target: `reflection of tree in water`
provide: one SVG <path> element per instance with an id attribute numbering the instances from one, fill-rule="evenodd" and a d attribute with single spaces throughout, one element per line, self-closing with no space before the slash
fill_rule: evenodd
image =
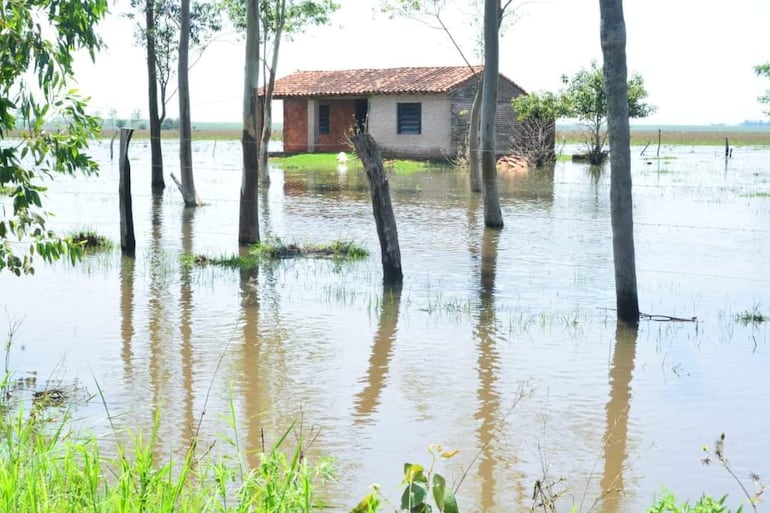
<path id="1" fill-rule="evenodd" d="M 261 369 L 262 348 L 259 333 L 260 298 L 259 291 L 259 268 L 240 270 L 239 290 L 242 313 L 242 342 L 243 382 L 243 397 L 247 431 L 246 442 L 248 449 L 247 456 L 250 467 L 258 464 L 255 452 L 261 450 L 261 443 L 259 419 L 265 405 L 264 398 L 269 396 L 269 381 L 262 376 Z M 248 252 L 248 248 L 241 247 L 241 255 Z"/>
<path id="2" fill-rule="evenodd" d="M 401 296 L 401 287 L 389 287 L 385 286 L 383 290 L 378 327 L 375 334 L 366 377 L 361 380 L 366 386 L 356 395 L 355 404 L 355 412 L 356 422 L 363 422 L 375 412 L 380 403 L 381 392 L 384 388 L 393 351 L 393 344 L 396 338 Z"/>
<path id="3" fill-rule="evenodd" d="M 555 167 L 552 165 L 539 168 L 532 168 L 509 173 L 501 173 L 499 177 L 499 184 L 500 192 L 507 197 L 522 201 L 530 202 L 549 206 L 553 203 L 554 195 L 554 175 Z"/>
<path id="4" fill-rule="evenodd" d="M 167 319 L 166 310 L 166 304 L 169 299 L 168 284 L 168 273 L 166 258 L 163 251 L 162 234 L 163 214 L 162 209 L 163 195 L 153 195 L 151 213 L 151 236 L 149 258 L 149 267 L 148 324 L 150 351 L 149 358 L 150 384 L 152 388 L 152 404 L 157 406 L 163 398 L 161 378 L 168 374 L 168 370 L 163 368 L 169 359 L 165 355 L 166 340 L 164 338 L 163 326 Z"/>
<path id="5" fill-rule="evenodd" d="M 182 339 L 181 350 L 182 372 L 182 390 L 184 394 L 184 432 L 189 436 L 183 438 L 187 446 L 192 440 L 196 426 L 196 422 L 193 407 L 193 375 L 192 322 L 193 296 L 191 282 L 191 270 L 189 266 L 182 264 L 180 271 L 180 331 Z M 182 248 L 183 254 L 193 254 L 193 231 L 195 208 L 184 208 L 182 218 Z"/>
<path id="6" fill-rule="evenodd" d="M 502 472 L 496 469 L 500 453 L 495 447 L 500 436 L 500 430 L 505 422 L 505 415 L 501 413 L 501 395 L 497 382 L 500 369 L 500 356 L 496 347 L 498 336 L 495 312 L 495 285 L 498 241 L 501 233 L 496 230 L 484 229 L 482 236 L 480 271 L 480 308 L 476 333 L 478 353 L 477 364 L 479 383 L 477 390 L 478 408 L 475 419 L 480 422 L 478 428 L 478 443 L 481 451 L 478 472 L 481 486 L 480 511 L 489 511 L 495 507 L 495 485 Z M 523 493 L 520 484 L 523 479 L 514 479 L 509 475 L 505 476 L 506 481 L 519 483 L 518 496 Z"/>
<path id="7" fill-rule="evenodd" d="M 123 362 L 125 378 L 129 380 L 133 373 L 132 368 L 133 352 L 132 345 L 133 337 L 135 332 L 133 314 L 134 316 L 134 285 L 135 263 L 134 257 L 123 255 L 121 260 L 120 275 L 120 294 L 121 334 L 122 344 L 121 357 Z"/>
<path id="8" fill-rule="evenodd" d="M 627 458 L 628 420 L 631 395 L 631 383 L 633 371 L 637 336 L 637 328 L 619 322 L 616 331 L 616 343 L 609 375 L 610 387 L 610 396 L 606 405 L 607 424 L 604 439 L 604 470 L 600 484 L 603 492 L 604 513 L 610 513 L 619 512 L 624 491 L 624 464 Z"/>
<path id="9" fill-rule="evenodd" d="M 285 363 L 286 342 L 288 337 L 283 328 L 280 298 L 273 266 L 268 264 L 252 269 L 241 269 L 239 280 L 239 293 L 242 312 L 241 370 L 238 380 L 241 387 L 246 433 L 244 449 L 249 463 L 253 468 L 259 464 L 258 453 L 262 447 L 263 441 L 262 434 L 265 427 L 265 443 L 270 446 L 271 438 L 291 424 L 297 418 L 278 401 L 285 398 L 294 407 L 289 375 Z M 249 250 L 243 246 L 240 250 L 242 256 Z"/>

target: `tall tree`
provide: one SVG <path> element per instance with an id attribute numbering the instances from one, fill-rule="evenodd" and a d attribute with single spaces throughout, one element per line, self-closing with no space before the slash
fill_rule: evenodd
<path id="1" fill-rule="evenodd" d="M 165 187 L 165 181 L 163 175 L 163 167 L 161 141 L 161 131 L 162 123 L 165 118 L 165 104 L 163 102 L 162 115 L 159 111 L 158 100 L 158 81 L 156 49 L 156 23 L 155 0 L 145 0 L 145 40 L 147 57 L 149 116 L 151 157 L 151 188 L 154 193 L 162 192 Z M 165 88 L 162 97 L 165 97 Z"/>
<path id="2" fill-rule="evenodd" d="M 99 133 L 99 121 L 85 113 L 86 103 L 72 87 L 73 71 L 73 54 L 84 49 L 92 59 L 103 44 L 94 29 L 108 11 L 107 0 L 30 0 L 6 2 L 0 8 L 0 98 L 0 190 L 9 195 L 12 203 L 0 208 L 0 271 L 7 270 L 17 275 L 34 273 L 33 261 L 38 257 L 48 262 L 68 254 L 73 261 L 80 255 L 79 246 L 59 237 L 46 227 L 47 212 L 43 208 L 41 193 L 46 190 L 42 180 L 56 174 L 95 173 L 99 169 L 96 163 L 86 152 L 89 141 Z M 19 129 L 23 137 L 6 141 L 8 132 Z M 17 239 L 25 244 L 13 244 L 10 239 Z"/>
<path id="3" fill-rule="evenodd" d="M 242 180 L 240 193 L 239 236 L 239 243 L 245 245 L 258 243 L 260 239 L 259 233 L 258 196 L 258 135 L 257 90 L 259 78 L 259 0 L 247 0 L 245 5 L 246 11 L 246 34 L 243 102 L 243 128 L 241 141 L 243 158 Z"/>
<path id="4" fill-rule="evenodd" d="M 588 157 L 591 163 L 595 165 L 602 164 L 606 158 L 605 147 L 608 135 L 605 127 L 608 114 L 608 100 L 606 92 L 604 72 L 594 60 L 588 69 L 582 69 L 570 78 L 563 76 L 562 80 L 565 85 L 562 94 L 568 104 L 570 111 L 570 115 L 576 117 L 585 127 L 585 139 Z M 629 117 L 634 118 L 645 117 L 655 112 L 655 107 L 645 102 L 647 94 L 643 78 L 640 74 L 634 74 L 626 84 Z"/>
<path id="5" fill-rule="evenodd" d="M 135 40 L 138 45 L 145 47 L 147 56 L 150 139 L 152 163 L 152 191 L 161 192 L 164 188 L 161 130 L 166 116 L 166 107 L 176 90 L 168 90 L 178 65 L 178 58 L 181 17 L 181 5 L 174 0 L 131 0 L 132 11 L 125 14 L 130 19 L 142 18 L 135 26 Z M 196 2 L 190 6 L 190 47 L 199 54 L 203 52 L 215 34 L 221 30 L 221 19 L 220 10 L 217 4 L 205 2 Z"/>
<path id="6" fill-rule="evenodd" d="M 754 70 L 757 75 L 763 77 L 770 79 L 770 62 L 769 62 L 755 66 Z M 770 107 L 770 88 L 764 92 L 764 94 L 758 98 L 759 102 Z M 766 115 L 770 115 L 770 110 L 764 112 Z"/>
<path id="7" fill-rule="evenodd" d="M 188 68 L 189 58 L 190 20 L 190 0 L 181 0 L 180 30 L 179 35 L 178 80 L 180 127 L 179 133 L 180 145 L 180 164 L 181 184 L 180 188 L 183 198 L 186 207 L 196 207 L 199 203 L 195 188 L 192 161 L 192 141 Z"/>
<path id="8" fill-rule="evenodd" d="M 610 142 L 611 185 L 611 217 L 617 313 L 619 320 L 634 325 L 638 323 L 639 313 L 635 259 L 633 223 L 633 204 L 630 159 L 629 95 L 627 77 L 626 48 L 626 33 L 622 0 L 600 0 L 601 23 L 600 27 L 601 45 L 604 61 L 603 71 L 606 88 L 608 125 Z"/>
<path id="9" fill-rule="evenodd" d="M 261 115 L 262 126 L 260 131 L 259 160 L 260 179 L 265 184 L 269 183 L 268 161 L 268 145 L 272 135 L 272 100 L 279 59 L 280 45 L 284 38 L 290 40 L 295 36 L 305 31 L 308 27 L 328 24 L 331 13 L 340 8 L 333 0 L 259 0 L 261 40 L 262 53 L 261 58 L 264 70 L 265 92 Z M 232 22 L 241 33 L 247 32 L 246 5 L 242 0 L 224 0 L 223 4 Z"/>
<path id="10" fill-rule="evenodd" d="M 484 67 L 482 84 L 480 145 L 481 157 L 481 172 L 484 209 L 484 223 L 487 228 L 503 229 L 503 221 L 499 198 L 497 179 L 496 145 L 495 146 L 496 128 L 497 94 L 499 69 L 499 27 L 501 15 L 501 0 L 485 0 L 484 7 Z"/>

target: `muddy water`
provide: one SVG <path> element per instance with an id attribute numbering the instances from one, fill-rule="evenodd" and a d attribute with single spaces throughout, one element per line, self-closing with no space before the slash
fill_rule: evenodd
<path id="1" fill-rule="evenodd" d="M 636 247 L 641 310 L 647 313 L 698 319 L 696 323 L 643 321 L 637 333 L 615 327 L 608 173 L 563 161 L 551 170 L 499 177 L 505 229 L 498 233 L 485 231 L 478 197 L 470 196 L 464 174 L 440 169 L 391 178 L 405 277 L 403 290 L 382 290 L 376 234 L 364 175 L 354 170 L 327 172 L 272 169 L 272 186 L 260 196 L 261 232 L 288 242 L 309 243 L 350 239 L 368 247 L 372 255 L 363 262 L 339 264 L 324 260 L 293 260 L 264 265 L 253 273 L 210 268 L 188 270 L 178 263 L 181 252 L 215 255 L 236 253 L 240 150 L 237 143 L 201 142 L 194 146 L 196 185 L 207 206 L 186 211 L 171 181 L 163 199 L 150 196 L 147 143 L 137 140 L 131 146 L 137 250 L 135 260 L 115 252 L 89 257 L 79 266 L 40 264 L 34 277 L 0 276 L 0 304 L 9 320 L 19 324 L 9 362 L 18 375 L 36 374 L 39 388 L 48 379 L 103 389 L 115 422 L 125 428 L 150 429 L 154 407 L 162 407 L 161 436 L 165 450 L 181 450 L 197 431 L 209 441 L 228 429 L 220 417 L 234 404 L 244 452 L 260 448 L 262 429 L 269 444 L 296 418 L 319 433 L 311 451 L 335 456 L 339 479 L 328 494 L 335 511 L 346 511 L 376 483 L 396 498 L 404 461 L 429 463 L 428 445 L 438 443 L 461 452 L 439 468 L 452 482 L 463 478 L 459 493 L 461 511 L 515 511 L 532 505 L 533 485 L 546 472 L 557 484 L 559 510 L 568 512 L 574 500 L 585 511 L 642 511 L 664 485 L 683 497 L 729 493 L 734 505 L 742 496 L 725 471 L 701 465 L 701 447 L 726 432 L 728 453 L 738 475 L 767 474 L 770 420 L 767 370 L 770 366 L 769 326 L 737 323 L 735 315 L 755 307 L 770 314 L 770 149 L 737 147 L 728 163 L 716 147 L 663 148 L 661 161 L 634 156 Z M 50 225 L 63 232 L 89 227 L 118 241 L 117 168 L 104 144 L 94 150 L 104 167 L 98 179 L 56 179 L 47 195 L 47 207 L 57 214 Z M 95 400 L 77 407 L 95 430 L 107 428 L 103 405 Z M 164 153 L 173 172 L 177 147 L 171 143 Z"/>

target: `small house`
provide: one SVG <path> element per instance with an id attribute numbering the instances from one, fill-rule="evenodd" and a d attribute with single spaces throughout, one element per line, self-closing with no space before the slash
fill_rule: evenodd
<path id="1" fill-rule="evenodd" d="M 365 69 L 334 71 L 298 71 L 275 81 L 273 99 L 283 100 L 283 150 L 287 153 L 336 152 L 350 150 L 346 135 L 356 127 L 367 130 L 377 142 L 384 156 L 427 159 L 454 158 L 465 152 L 471 107 L 483 70 L 483 66 L 461 67 L 412 67 L 385 69 Z M 499 155 L 510 151 L 518 125 L 511 106 L 511 99 L 526 92 L 506 76 L 500 75 L 498 82 L 496 144 Z"/>

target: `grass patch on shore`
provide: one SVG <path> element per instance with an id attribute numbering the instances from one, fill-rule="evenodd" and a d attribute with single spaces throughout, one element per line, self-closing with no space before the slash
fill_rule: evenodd
<path id="1" fill-rule="evenodd" d="M 753 131 L 731 130 L 664 130 L 661 134 L 661 145 L 724 146 L 726 137 L 729 141 L 730 146 L 770 146 L 770 131 L 764 130 Z M 650 142 L 648 151 L 657 149 L 658 135 L 657 130 L 640 130 L 631 128 L 631 146 L 642 146 Z M 579 130 L 557 129 L 556 137 L 557 147 L 560 143 L 579 144 L 585 142 L 584 134 Z"/>

